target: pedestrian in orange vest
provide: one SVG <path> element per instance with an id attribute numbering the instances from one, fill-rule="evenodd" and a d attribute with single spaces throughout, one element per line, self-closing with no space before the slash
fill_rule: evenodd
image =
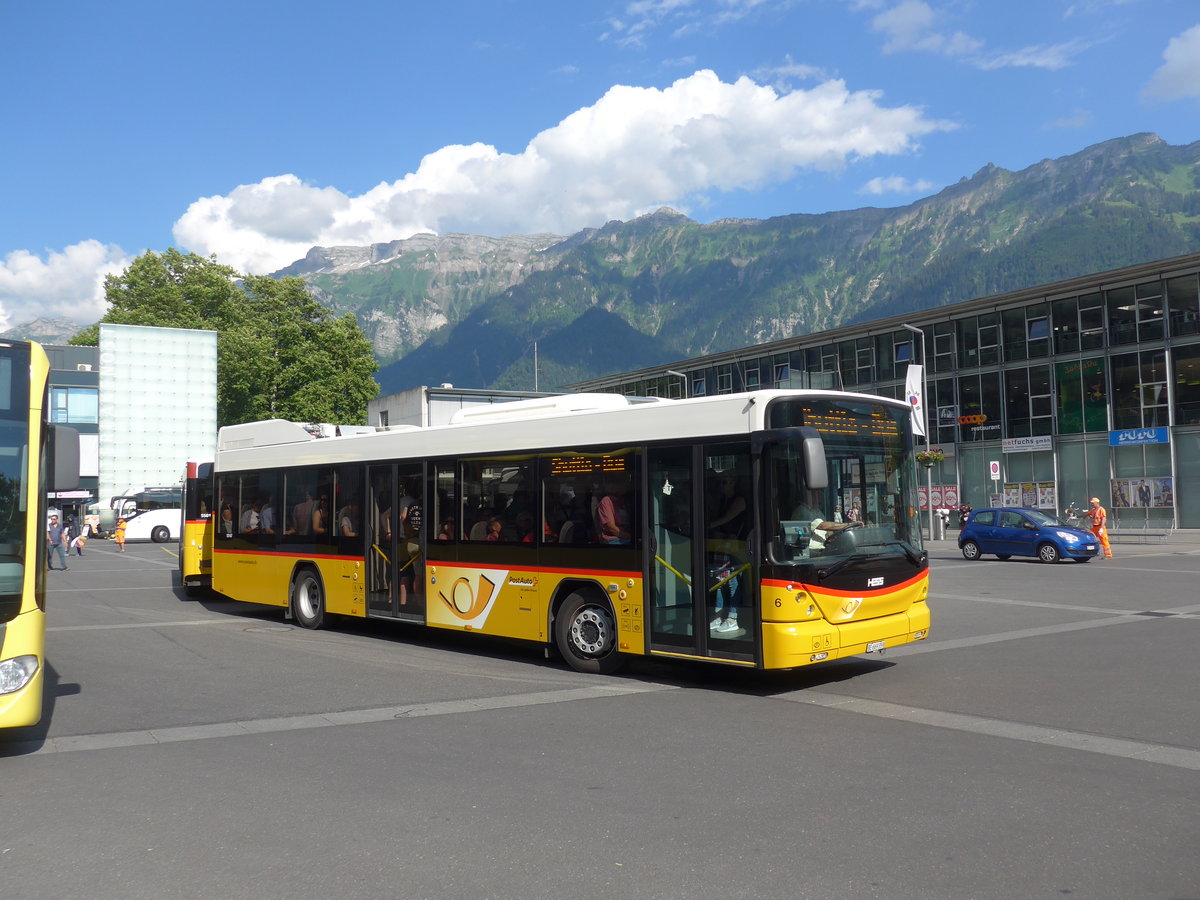
<path id="1" fill-rule="evenodd" d="M 125 542 L 126 528 L 127 524 L 125 519 L 121 516 L 117 521 L 114 531 L 114 538 L 118 547 L 118 552 L 124 552 L 125 548 Z"/>
<path id="2" fill-rule="evenodd" d="M 1099 498 L 1093 497 L 1090 501 L 1090 507 L 1086 514 L 1090 520 L 1092 533 L 1096 536 L 1103 549 L 1104 558 L 1112 559 L 1113 557 L 1106 527 L 1107 517 L 1107 511 L 1100 503 Z"/>

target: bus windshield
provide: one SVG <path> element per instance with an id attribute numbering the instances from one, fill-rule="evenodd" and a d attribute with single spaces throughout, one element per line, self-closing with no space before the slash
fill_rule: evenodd
<path id="1" fill-rule="evenodd" d="M 26 476 L 28 460 L 28 422 L 29 408 L 27 379 L 13 378 L 13 373 L 26 371 L 29 364 L 27 351 L 14 367 L 14 357 L 21 347 L 8 349 L 8 354 L 0 358 L 0 622 L 9 621 L 20 612 L 25 571 L 24 567 L 27 512 L 25 499 L 28 495 Z"/>
<path id="2" fill-rule="evenodd" d="M 913 495 L 916 477 L 907 409 L 859 399 L 809 398 L 779 401 L 771 408 L 769 419 L 772 429 L 816 428 L 823 442 L 825 472 L 808 473 L 799 438 L 794 431 L 785 431 L 767 447 L 768 472 L 766 510 L 771 562 L 776 565 L 812 565 L 828 571 L 854 560 L 893 555 L 907 558 L 915 566 L 921 562 L 922 538 L 916 511 L 906 499 Z"/>

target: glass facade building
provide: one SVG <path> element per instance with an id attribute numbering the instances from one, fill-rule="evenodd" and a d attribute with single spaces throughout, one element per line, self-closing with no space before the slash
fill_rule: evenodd
<path id="1" fill-rule="evenodd" d="M 902 398 L 909 363 L 926 364 L 929 442 L 942 448 L 946 458 L 931 470 L 934 504 L 1019 505 L 1061 510 L 1072 502 L 1083 508 L 1091 495 L 1103 499 L 1115 528 L 1200 528 L 1200 253 L 1183 256 L 737 350 L 575 384 L 571 389 L 609 391 L 644 396 L 697 396 L 776 387 L 826 387 Z M 993 462 L 999 462 L 999 478 L 993 478 Z"/>
<path id="2" fill-rule="evenodd" d="M 99 325 L 99 501 L 105 505 L 109 497 L 144 488 L 179 484 L 186 460 L 211 458 L 215 450 L 216 414 L 217 333 L 212 331 L 106 324 Z"/>

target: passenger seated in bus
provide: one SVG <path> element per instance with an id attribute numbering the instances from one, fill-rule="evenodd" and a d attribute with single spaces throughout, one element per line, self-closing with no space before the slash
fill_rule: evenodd
<path id="1" fill-rule="evenodd" d="M 357 504 L 353 501 L 342 509 L 339 519 L 339 531 L 342 537 L 358 537 L 358 532 L 359 510 Z"/>
<path id="2" fill-rule="evenodd" d="M 276 517 L 271 495 L 269 494 L 264 494 L 260 502 L 260 512 L 261 518 L 260 525 L 262 533 L 267 534 L 274 534 L 276 530 Z"/>
<path id="3" fill-rule="evenodd" d="M 483 539 L 489 542 L 496 542 L 501 540 L 502 524 L 498 518 L 492 517 L 487 522 L 487 528 L 486 533 Z"/>
<path id="4" fill-rule="evenodd" d="M 328 520 L 328 501 L 325 496 L 321 496 L 316 502 L 313 508 L 312 519 L 312 533 L 315 535 L 327 535 L 329 531 Z"/>
<path id="5" fill-rule="evenodd" d="M 241 517 L 239 530 L 243 533 L 255 533 L 259 531 L 261 522 L 260 507 L 260 502 L 256 500 L 244 508 Z"/>
<path id="6" fill-rule="evenodd" d="M 294 534 L 306 535 L 310 533 L 313 507 L 313 498 L 309 489 L 305 488 L 303 492 L 303 500 L 294 505 L 292 512 L 292 523 L 289 533 Z"/>
<path id="7" fill-rule="evenodd" d="M 630 527 L 631 523 L 627 501 L 629 489 L 628 479 L 613 478 L 605 482 L 605 493 L 598 503 L 596 509 L 596 518 L 600 534 L 600 541 L 605 544 L 622 545 L 631 543 Z"/>
<path id="8" fill-rule="evenodd" d="M 233 511 L 231 506 L 227 504 L 222 507 L 221 514 L 221 519 L 218 526 L 218 536 L 229 538 L 233 538 L 235 531 L 235 524 L 233 518 Z"/>
<path id="9" fill-rule="evenodd" d="M 454 540 L 455 518 L 449 517 L 443 523 L 436 538 L 440 541 Z"/>

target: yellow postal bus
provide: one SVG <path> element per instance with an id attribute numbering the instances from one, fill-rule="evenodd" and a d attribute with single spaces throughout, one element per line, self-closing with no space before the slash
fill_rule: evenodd
<path id="1" fill-rule="evenodd" d="M 280 606 L 303 627 L 320 628 L 337 616 L 369 617 L 531 641 L 555 647 L 578 671 L 607 672 L 633 656 L 675 657 L 781 670 L 899 646 L 928 636 L 928 566 L 919 525 L 910 408 L 895 400 L 840 392 L 771 390 L 685 400 L 631 398 L 610 394 L 563 395 L 462 410 L 449 425 L 392 428 L 344 437 L 279 419 L 221 428 L 214 465 L 212 587 L 233 599 Z"/>
<path id="2" fill-rule="evenodd" d="M 74 490 L 79 480 L 79 435 L 72 429 L 46 423 L 46 393 L 50 366 L 44 350 L 34 342 L 0 341 L 0 729 L 35 724 L 41 718 L 44 675 L 46 561 L 47 547 L 47 490 Z"/>

